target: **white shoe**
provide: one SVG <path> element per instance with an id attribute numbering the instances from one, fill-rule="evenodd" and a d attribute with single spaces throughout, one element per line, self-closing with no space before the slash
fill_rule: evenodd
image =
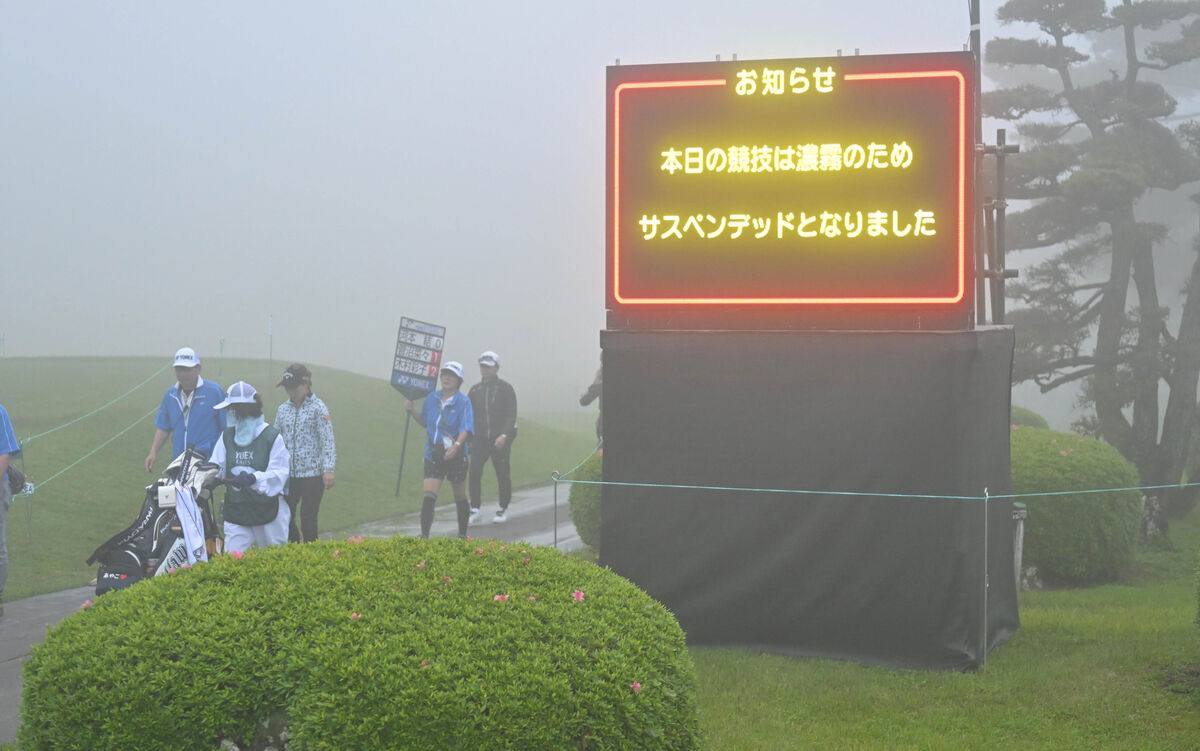
<path id="1" fill-rule="evenodd" d="M 470 512 L 468 523 L 473 524 L 477 523 L 481 517 L 481 510 L 478 508 L 472 508 Z"/>
<path id="2" fill-rule="evenodd" d="M 502 524 L 506 522 L 506 509 L 500 509 L 496 511 L 496 512 L 494 517 L 492 521 L 493 524 Z"/>

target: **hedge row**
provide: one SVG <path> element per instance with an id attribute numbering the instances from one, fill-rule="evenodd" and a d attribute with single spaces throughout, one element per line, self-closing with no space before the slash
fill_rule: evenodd
<path id="1" fill-rule="evenodd" d="M 1048 583 L 1079 586 L 1110 582 L 1133 563 L 1141 512 L 1141 495 L 1134 488 L 1139 485 L 1137 470 L 1109 444 L 1077 435 L 1014 425 L 1011 435 L 1013 493 L 1036 493 L 1043 494 L 1020 499 L 1028 508 L 1022 565 L 1034 565 Z M 1086 490 L 1128 489 L 1117 492 L 1090 493 Z"/>
<path id="2" fill-rule="evenodd" d="M 604 569 L 546 548 L 494 542 L 394 538 L 290 545 L 225 557 L 105 595 L 55 627 L 26 664 L 20 736 L 21 749 L 214 749 L 227 740 L 247 749 L 267 718 L 286 724 L 291 749 L 688 749 L 699 744 L 693 667 L 675 618 L 632 584 Z"/>

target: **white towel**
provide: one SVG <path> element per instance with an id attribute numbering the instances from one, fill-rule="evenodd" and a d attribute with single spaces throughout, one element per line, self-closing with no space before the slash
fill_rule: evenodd
<path id="1" fill-rule="evenodd" d="M 176 512 L 181 524 L 184 537 L 189 565 L 208 560 L 205 542 L 203 521 L 200 508 L 196 503 L 191 490 L 177 481 L 175 485 L 176 497 Z"/>

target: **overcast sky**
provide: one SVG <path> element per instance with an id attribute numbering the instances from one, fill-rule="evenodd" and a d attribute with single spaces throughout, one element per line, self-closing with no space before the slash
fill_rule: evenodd
<path id="1" fill-rule="evenodd" d="M 965 0 L 794 2 L 384 2 L 0 2 L 0 242 L 4 260 L 0 323 L 5 355 L 154 355 L 167 361 L 177 346 L 193 345 L 203 358 L 248 357 L 300 360 L 388 378 L 401 315 L 448 326 L 446 356 L 466 363 L 473 383 L 478 352 L 493 348 L 529 408 L 567 409 L 598 366 L 600 328 L 604 327 L 604 186 L 605 68 L 619 58 L 623 64 L 791 57 L 960 50 L 968 40 L 969 19 Z M 984 36 L 999 32 L 985 16 Z"/>

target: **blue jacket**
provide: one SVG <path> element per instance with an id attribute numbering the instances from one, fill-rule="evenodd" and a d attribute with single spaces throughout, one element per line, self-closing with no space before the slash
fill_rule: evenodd
<path id="1" fill-rule="evenodd" d="M 211 456 L 215 444 L 226 426 L 225 410 L 213 410 L 214 406 L 225 399 L 225 392 L 217 383 L 200 378 L 196 387 L 191 408 L 185 421 L 183 413 L 183 404 L 177 383 L 171 386 L 165 393 L 155 420 L 155 428 L 173 433 L 173 457 L 180 455 L 188 446 L 192 446 L 207 457 Z"/>
<path id="2" fill-rule="evenodd" d="M 0 404 L 0 455 L 9 454 L 15 454 L 19 452 L 20 448 L 7 412 L 4 407 Z"/>
<path id="3" fill-rule="evenodd" d="M 435 390 L 427 396 L 422 408 L 422 418 L 425 424 L 427 436 L 424 458 L 432 460 L 431 446 L 448 436 L 453 442 L 462 430 L 474 433 L 474 418 L 471 400 L 460 391 L 455 393 L 443 411 L 441 391 Z M 465 442 L 459 450 L 465 454 L 468 450 Z"/>

